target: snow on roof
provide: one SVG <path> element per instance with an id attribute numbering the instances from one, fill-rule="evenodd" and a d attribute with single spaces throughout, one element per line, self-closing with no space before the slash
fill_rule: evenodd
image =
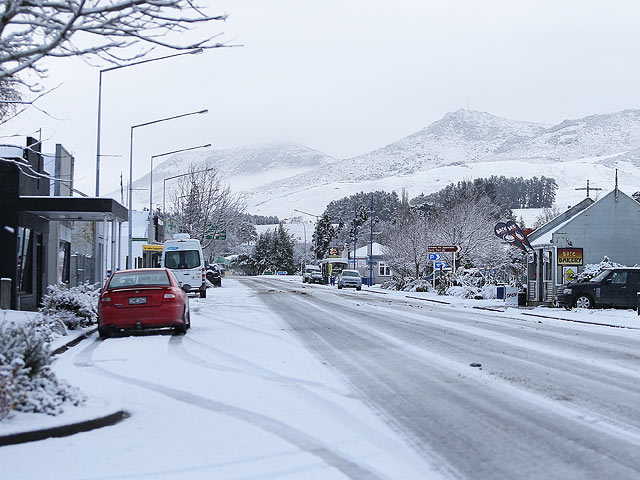
<path id="1" fill-rule="evenodd" d="M 372 247 L 373 253 L 372 251 L 372 256 L 383 256 L 384 254 L 383 249 L 383 245 L 373 241 Z M 356 249 L 356 257 L 361 257 L 361 258 L 365 257 L 369 255 L 369 244 L 367 241 L 367 244 L 361 247 Z"/>

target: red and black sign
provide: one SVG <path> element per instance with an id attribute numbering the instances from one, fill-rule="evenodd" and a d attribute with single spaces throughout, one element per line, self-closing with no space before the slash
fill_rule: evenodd
<path id="1" fill-rule="evenodd" d="M 518 225 L 513 221 L 500 222 L 494 226 L 494 233 L 503 240 L 520 249 L 527 253 L 527 248 L 534 250 L 529 242 L 527 237 Z"/>

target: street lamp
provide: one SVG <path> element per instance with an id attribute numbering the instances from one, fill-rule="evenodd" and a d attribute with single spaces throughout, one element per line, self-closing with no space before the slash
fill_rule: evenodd
<path id="1" fill-rule="evenodd" d="M 100 170 L 101 148 L 101 109 L 102 87 L 102 75 L 107 72 L 115 70 L 161 60 L 184 55 L 197 54 L 201 54 L 204 50 L 201 48 L 196 49 L 164 56 L 155 58 L 142 60 L 135 62 L 122 65 L 113 66 L 108 68 L 102 69 L 99 72 L 98 104 L 97 119 L 97 134 L 96 157 L 96 197 L 98 197 L 100 192 Z"/>
<path id="2" fill-rule="evenodd" d="M 128 213 L 129 217 L 128 246 L 128 256 L 130 264 L 132 265 L 132 240 L 133 220 L 132 218 L 133 214 L 132 197 L 133 191 L 132 187 L 133 181 L 132 177 L 133 175 L 133 146 L 134 130 L 137 128 L 167 121 L 198 114 L 204 114 L 209 113 L 207 109 L 191 112 L 155 120 L 131 126 L 130 131 L 130 149 L 129 182 L 129 209 Z"/>
<path id="3" fill-rule="evenodd" d="M 177 53 L 160 57 L 142 60 L 122 65 L 118 65 L 99 70 L 98 102 L 97 119 L 96 163 L 96 183 L 95 194 L 97 198 L 100 194 L 100 170 L 101 148 L 101 110 L 102 88 L 102 75 L 107 72 L 115 70 L 138 65 L 166 59 L 179 56 L 193 54 L 199 54 L 203 52 L 203 48 L 199 48 L 191 50 Z M 99 237 L 97 225 L 94 229 L 94 281 L 102 281 L 102 277 L 98 272 L 100 268 L 99 259 L 99 252 L 98 239 Z"/>
<path id="4" fill-rule="evenodd" d="M 152 210 L 153 212 L 152 203 L 152 197 L 153 191 L 152 187 L 153 183 L 153 164 L 154 158 L 170 155 L 186 151 L 202 148 L 210 147 L 211 145 L 209 142 L 209 144 L 185 148 L 151 156 L 150 176 L 149 199 L 149 221 L 148 236 L 147 238 L 149 245 L 152 241 L 153 219 Z"/>
<path id="5" fill-rule="evenodd" d="M 163 179 L 163 217 L 167 218 L 166 217 L 165 202 L 166 194 L 166 181 L 169 180 L 186 176 L 198 173 L 200 173 L 208 171 L 215 170 L 215 168 L 209 168 L 201 170 L 187 173 L 174 176 L 167 177 Z"/>
<path id="6" fill-rule="evenodd" d="M 296 209 L 294 209 L 294 211 L 308 215 L 316 218 L 316 220 L 322 217 L 322 216 L 315 215 L 310 213 L 306 212 Z M 317 236 L 314 236 L 314 255 L 316 263 L 317 263 Z M 306 260 L 306 227 L 305 229 L 305 262 Z"/>

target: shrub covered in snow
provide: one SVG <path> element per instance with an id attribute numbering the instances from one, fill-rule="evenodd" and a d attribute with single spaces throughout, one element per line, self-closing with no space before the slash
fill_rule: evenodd
<path id="1" fill-rule="evenodd" d="M 386 289 L 413 292 L 426 292 L 430 291 L 432 287 L 430 283 L 423 279 L 416 279 L 412 277 L 393 277 L 393 278 L 382 283 L 381 288 Z"/>
<path id="2" fill-rule="evenodd" d="M 78 390 L 70 386 L 65 382 L 57 379 L 50 367 L 51 355 L 48 342 L 51 332 L 48 326 L 39 319 L 22 322 L 0 319 L 0 420 L 9 415 L 12 410 L 43 413 L 54 415 L 61 413 L 66 402 L 77 404 L 84 400 Z"/>
<path id="3" fill-rule="evenodd" d="M 40 313 L 52 323 L 61 322 L 70 330 L 93 325 L 97 322 L 97 304 L 100 292 L 100 288 L 98 284 L 93 284 L 85 283 L 74 287 L 70 287 L 60 284 L 48 286 L 48 292 L 43 298 L 43 305 L 40 309 Z"/>
<path id="4" fill-rule="evenodd" d="M 610 268 L 616 268 L 625 267 L 625 266 L 611 261 L 606 255 L 601 262 L 597 264 L 588 264 L 584 266 L 583 271 L 579 273 L 576 277 L 574 283 L 580 283 L 590 281 L 594 277 L 604 270 Z"/>

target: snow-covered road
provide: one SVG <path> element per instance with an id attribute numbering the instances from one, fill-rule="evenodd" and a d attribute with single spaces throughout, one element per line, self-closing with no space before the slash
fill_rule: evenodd
<path id="1" fill-rule="evenodd" d="M 0 448 L 3 478 L 94 479 L 358 478 L 418 479 L 441 478 L 492 479 L 637 479 L 640 475 L 640 386 L 639 355 L 640 331 L 553 321 L 511 318 L 507 315 L 450 308 L 368 292 L 346 291 L 319 285 L 304 285 L 284 277 L 224 279 L 223 288 L 211 290 L 207 299 L 191 298 L 193 327 L 186 336 L 154 335 L 126 336 L 100 341 L 93 336 L 59 357 L 54 369 L 90 396 L 121 403 L 131 416 L 120 424 L 68 437 Z"/>

